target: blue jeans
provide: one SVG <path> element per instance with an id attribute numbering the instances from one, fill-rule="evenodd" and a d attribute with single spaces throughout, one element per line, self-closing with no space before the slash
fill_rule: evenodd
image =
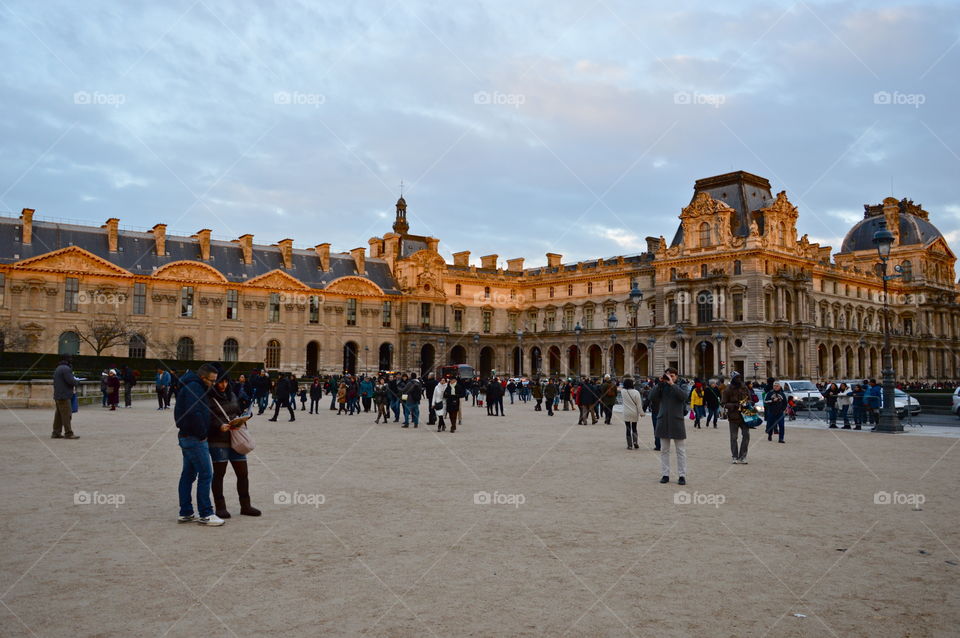
<path id="1" fill-rule="evenodd" d="M 400 406 L 400 400 L 397 396 L 397 398 L 391 398 L 390 403 L 390 408 L 393 413 L 395 421 L 399 420 Z"/>
<path id="2" fill-rule="evenodd" d="M 256 399 L 257 404 L 260 414 L 266 410 L 269 397 L 267 393 L 259 393 Z"/>
<path id="3" fill-rule="evenodd" d="M 829 421 L 830 425 L 835 425 L 837 418 L 837 410 L 836 406 L 828 406 L 827 409 Z"/>
<path id="4" fill-rule="evenodd" d="M 420 407 L 419 403 L 406 402 L 405 405 L 405 411 L 415 426 L 419 426 L 420 411 Z M 405 419 L 405 425 L 407 422 Z"/>
<path id="5" fill-rule="evenodd" d="M 778 416 L 767 420 L 766 433 L 770 435 L 777 433 L 779 441 L 784 441 L 785 421 L 785 414 L 782 413 Z"/>
<path id="6" fill-rule="evenodd" d="M 212 514 L 214 510 L 211 500 L 211 486 L 213 475 L 213 468 L 207 440 L 201 441 L 194 437 L 178 437 L 183 459 L 182 470 L 179 485 L 180 516 L 189 516 L 194 514 L 191 491 L 195 480 L 197 484 L 197 509 L 200 517 L 206 517 Z"/>
<path id="7" fill-rule="evenodd" d="M 839 411 L 839 417 L 842 418 L 844 425 L 847 426 L 850 424 L 849 414 L 849 410 L 850 406 L 845 404 Z"/>
<path id="8" fill-rule="evenodd" d="M 714 423 L 714 427 L 717 427 L 717 423 L 719 414 L 719 406 L 715 407 L 711 407 L 707 406 L 706 408 L 707 412 L 707 416 L 705 425 L 708 426 L 712 418 Z"/>

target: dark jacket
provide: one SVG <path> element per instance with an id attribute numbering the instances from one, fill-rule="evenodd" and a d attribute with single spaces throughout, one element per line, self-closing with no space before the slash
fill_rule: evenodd
<path id="1" fill-rule="evenodd" d="M 182 437 L 191 436 L 204 441 L 207 437 L 211 418 L 209 405 L 207 399 L 207 388 L 202 380 L 192 371 L 188 371 L 180 379 L 181 386 L 177 399 L 174 411 L 175 421 Z"/>
<path id="2" fill-rule="evenodd" d="M 208 431 L 208 440 L 211 447 L 230 447 L 231 438 L 229 431 L 224 432 L 220 430 L 221 426 L 240 415 L 241 411 L 238 399 L 229 386 L 223 394 L 212 388 L 208 389 L 208 397 L 210 413 L 210 423 Z"/>
<path id="3" fill-rule="evenodd" d="M 599 399 L 602 405 L 609 407 L 613 405 L 616 401 L 617 393 L 617 384 L 610 380 L 611 381 L 606 381 L 600 386 L 599 393 Z"/>
<path id="4" fill-rule="evenodd" d="M 551 381 L 545 386 L 544 391 L 544 395 L 546 399 L 554 399 L 558 393 L 558 388 L 556 384 Z"/>
<path id="5" fill-rule="evenodd" d="M 703 390 L 703 394 L 704 404 L 711 409 L 717 409 L 720 405 L 721 394 L 719 389 L 715 386 L 711 386 L 707 385 Z"/>
<path id="6" fill-rule="evenodd" d="M 649 399 L 651 404 L 659 406 L 655 434 L 657 438 L 678 439 L 685 439 L 686 393 L 678 384 L 670 384 L 661 382 L 651 391 Z"/>
<path id="7" fill-rule="evenodd" d="M 56 369 L 53 376 L 53 396 L 54 400 L 70 400 L 79 381 L 73 375 L 71 366 L 65 362 L 61 362 Z"/>
<path id="8" fill-rule="evenodd" d="M 727 411 L 728 421 L 738 425 L 743 425 L 744 421 L 741 412 L 741 401 L 750 398 L 750 391 L 744 386 L 735 387 L 731 385 L 726 388 L 722 394 L 721 401 Z"/>
<path id="9" fill-rule="evenodd" d="M 458 382 L 456 389 L 448 384 L 443 396 L 445 400 L 445 410 L 447 413 L 459 411 L 460 399 L 463 392 Z"/>
<path id="10" fill-rule="evenodd" d="M 764 401 L 764 414 L 768 424 L 777 421 L 783 414 L 787 405 L 787 397 L 783 391 L 771 390 L 765 394 Z"/>
<path id="11" fill-rule="evenodd" d="M 422 395 L 423 389 L 418 379 L 411 379 L 404 387 L 404 392 L 407 396 L 406 402 L 409 404 L 415 404 L 420 402 Z"/>
<path id="12" fill-rule="evenodd" d="M 323 394 L 323 386 L 318 382 L 311 385 L 309 393 L 311 400 L 318 400 L 322 398 Z"/>
<path id="13" fill-rule="evenodd" d="M 499 399 L 503 394 L 503 389 L 499 382 L 495 380 L 491 380 L 486 388 L 486 394 L 488 402 L 494 399 Z"/>
<path id="14" fill-rule="evenodd" d="M 597 390 L 596 386 L 588 382 L 581 383 L 580 398 L 580 403 L 583 405 L 592 405 L 596 403 L 598 399 Z"/>

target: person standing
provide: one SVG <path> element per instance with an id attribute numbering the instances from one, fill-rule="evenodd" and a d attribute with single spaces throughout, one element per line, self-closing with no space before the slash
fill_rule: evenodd
<path id="1" fill-rule="evenodd" d="M 720 402 L 721 392 L 718 387 L 717 380 L 711 379 L 705 388 L 703 393 L 704 405 L 706 409 L 706 419 L 704 427 L 708 428 L 712 419 L 714 428 L 716 429 L 720 410 Z"/>
<path id="2" fill-rule="evenodd" d="M 446 413 L 446 404 L 445 395 L 448 388 L 448 382 L 445 376 L 438 383 L 431 398 L 437 417 L 437 432 L 444 431 L 446 428 L 444 421 L 444 417 Z"/>
<path id="3" fill-rule="evenodd" d="M 865 393 L 862 384 L 855 384 L 851 394 L 851 404 L 853 415 L 855 430 L 861 430 L 866 417 L 866 412 L 864 406 L 864 397 Z"/>
<path id="4" fill-rule="evenodd" d="M 178 431 L 178 443 L 181 450 L 183 463 L 178 489 L 180 509 L 178 523 L 196 522 L 206 526 L 221 526 L 225 521 L 215 514 L 211 496 L 213 468 L 207 439 L 211 420 L 210 406 L 208 402 L 208 390 L 218 379 L 218 371 L 212 364 L 203 364 L 196 372 L 188 371 L 180 379 L 180 386 L 174 412 L 174 416 Z M 191 494 L 194 482 L 197 483 L 196 494 L 198 518 L 195 514 Z"/>
<path id="5" fill-rule="evenodd" d="M 155 390 L 158 402 L 158 410 L 162 410 L 168 407 L 168 397 L 170 382 L 170 374 L 165 370 L 159 367 L 158 366 L 155 381 Z"/>
<path id="6" fill-rule="evenodd" d="M 829 429 L 835 429 L 838 427 L 836 423 L 837 417 L 837 401 L 839 393 L 838 386 L 834 383 L 830 383 L 823 393 L 828 414 L 829 424 Z"/>
<path id="7" fill-rule="evenodd" d="M 385 382 L 383 377 L 379 377 L 373 392 L 373 401 L 377 411 L 375 423 L 380 423 L 381 417 L 384 423 L 389 422 L 389 399 Z"/>
<path id="8" fill-rule="evenodd" d="M 337 416 L 343 413 L 346 413 L 347 407 L 347 385 L 345 381 L 341 380 L 338 385 L 336 392 L 336 399 L 338 406 Z"/>
<path id="9" fill-rule="evenodd" d="M 135 372 L 128 366 L 124 365 L 121 369 L 121 376 L 124 389 L 124 394 L 125 408 L 132 408 L 132 392 L 137 380 Z"/>
<path id="10" fill-rule="evenodd" d="M 685 420 L 687 395 L 677 382 L 678 378 L 677 369 L 667 368 L 656 387 L 651 391 L 650 398 L 651 404 L 656 403 L 659 407 L 655 434 L 661 441 L 661 483 L 668 483 L 670 472 L 670 446 L 676 447 L 678 484 L 686 485 Z"/>
<path id="11" fill-rule="evenodd" d="M 548 414 L 550 416 L 554 416 L 554 403 L 558 393 L 558 388 L 555 379 L 551 377 L 548 382 L 543 391 L 543 395 L 545 400 Z"/>
<path id="12" fill-rule="evenodd" d="M 623 418 L 626 430 L 627 449 L 639 449 L 637 429 L 637 423 L 640 417 L 643 413 L 643 409 L 642 405 L 643 401 L 641 394 L 634 386 L 634 380 L 630 377 L 623 379 L 623 389 L 621 393 L 623 404 Z"/>
<path id="13" fill-rule="evenodd" d="M 611 424 L 612 412 L 612 408 L 616 401 L 618 389 L 616 380 L 613 380 L 609 374 L 604 376 L 604 381 L 600 387 L 599 394 L 599 404 L 604 417 L 604 424 Z"/>
<path id="14" fill-rule="evenodd" d="M 516 391 L 516 386 L 515 382 L 511 379 L 506 385 L 506 389 L 509 394 L 511 404 L 514 404 L 514 395 Z"/>
<path id="15" fill-rule="evenodd" d="M 115 411 L 119 404 L 119 400 L 121 381 L 117 374 L 116 370 L 112 369 L 108 373 L 107 381 L 108 395 L 108 402 L 111 411 Z"/>
<path id="16" fill-rule="evenodd" d="M 654 395 L 653 391 L 658 383 L 651 380 L 652 387 L 648 393 L 647 398 L 647 408 L 650 415 L 654 433 L 654 451 L 661 451 L 662 446 L 660 438 L 657 435 L 657 426 L 659 410 L 659 395 Z"/>
<path id="17" fill-rule="evenodd" d="M 694 386 L 690 393 L 689 402 L 694 415 L 694 428 L 701 429 L 701 419 L 705 416 L 704 401 L 704 392 L 702 384 L 699 380 L 694 382 Z"/>
<path id="18" fill-rule="evenodd" d="M 319 403 L 323 395 L 323 387 L 318 377 L 314 377 L 313 382 L 310 387 L 309 393 L 310 399 L 310 407 L 309 414 L 319 414 Z"/>
<path id="19" fill-rule="evenodd" d="M 373 381 L 371 378 L 365 376 L 361 380 L 359 389 L 364 413 L 370 412 L 372 403 L 372 398 L 374 386 Z"/>
<path id="20" fill-rule="evenodd" d="M 275 398 L 276 402 L 274 416 L 267 421 L 276 422 L 278 419 L 280 409 L 284 407 L 288 409 L 290 416 L 289 422 L 295 421 L 295 416 L 294 407 L 290 404 L 291 386 L 296 387 L 296 382 L 292 379 L 292 375 L 281 375 L 277 382 L 275 390 Z"/>
<path id="21" fill-rule="evenodd" d="M 416 373 L 411 373 L 410 379 L 404 387 L 403 391 L 405 395 L 405 408 L 404 410 L 405 416 L 409 416 L 409 420 L 412 421 L 414 429 L 419 427 L 420 405 L 423 389 L 417 377 Z M 402 428 L 408 428 L 409 424 L 406 420 Z"/>
<path id="22" fill-rule="evenodd" d="M 780 443 L 784 443 L 784 428 L 785 412 L 787 404 L 787 398 L 779 382 L 772 382 L 772 388 L 764 395 L 764 414 L 767 422 L 766 431 L 768 437 L 768 441 L 772 441 L 772 436 L 775 431 L 778 435 L 778 439 Z"/>
<path id="23" fill-rule="evenodd" d="M 560 398 L 563 403 L 563 411 L 569 411 L 571 407 L 572 384 L 569 379 L 564 381 L 560 391 Z"/>
<path id="24" fill-rule="evenodd" d="M 742 402 L 750 400 L 750 393 L 743 383 L 742 377 L 738 374 L 733 376 L 729 385 L 723 392 L 721 400 L 727 412 L 730 437 L 730 444 L 733 463 L 747 464 L 746 460 L 750 438 L 749 428 L 745 423 L 741 411 Z M 738 433 L 743 434 L 738 448 Z"/>
<path id="25" fill-rule="evenodd" d="M 852 401 L 850 390 L 846 383 L 841 383 L 838 388 L 837 405 L 839 413 L 838 417 L 842 419 L 843 423 L 842 429 L 851 429 L 850 418 L 850 408 Z"/>
<path id="26" fill-rule="evenodd" d="M 487 384 L 486 393 L 488 409 L 488 414 L 494 416 L 504 416 L 503 403 L 503 391 L 499 378 L 494 378 Z"/>
<path id="27" fill-rule="evenodd" d="M 79 382 L 72 373 L 72 359 L 70 355 L 64 354 L 53 374 L 53 396 L 55 407 L 51 438 L 56 439 L 64 438 L 69 439 L 79 439 L 72 429 L 72 399 Z"/>
<path id="28" fill-rule="evenodd" d="M 424 393 L 428 401 L 428 425 L 436 425 L 436 413 L 432 399 L 432 397 L 437 385 L 437 381 L 433 372 L 429 372 L 424 382 Z"/>
<path id="29" fill-rule="evenodd" d="M 208 446 L 213 468 L 212 490 L 216 515 L 223 520 L 232 517 L 226 507 L 223 485 L 228 463 L 233 467 L 237 480 L 236 486 L 241 508 L 240 515 L 261 516 L 261 511 L 251 505 L 251 499 L 249 491 L 248 465 L 246 456 L 235 451 L 231 446 L 230 423 L 240 415 L 242 411 L 239 401 L 231 386 L 229 377 L 223 372 L 208 392 L 211 416 L 208 434 Z"/>
<path id="30" fill-rule="evenodd" d="M 865 389 L 864 399 L 864 403 L 866 410 L 868 423 L 872 425 L 871 431 L 874 431 L 879 421 L 879 411 L 882 406 L 882 386 L 877 383 L 876 379 L 870 379 L 868 385 Z"/>
<path id="31" fill-rule="evenodd" d="M 450 433 L 455 433 L 460 410 L 461 396 L 462 391 L 458 386 L 458 382 L 456 378 L 452 378 L 445 389 L 443 394 L 445 402 L 444 408 L 447 416 L 450 418 Z"/>
<path id="32" fill-rule="evenodd" d="M 388 392 L 388 396 L 390 400 L 390 408 L 394 416 L 394 423 L 399 422 L 401 395 L 399 382 L 395 375 L 390 375 L 387 384 Z"/>
<path id="33" fill-rule="evenodd" d="M 579 397 L 580 405 L 580 419 L 578 424 L 583 425 L 587 425 L 587 418 L 592 416 L 592 424 L 598 423 L 598 418 L 594 408 L 597 401 L 596 390 L 592 383 L 585 377 L 581 380 Z"/>

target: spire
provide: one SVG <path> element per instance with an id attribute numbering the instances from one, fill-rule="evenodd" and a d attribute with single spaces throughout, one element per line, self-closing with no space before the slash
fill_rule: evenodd
<path id="1" fill-rule="evenodd" d="M 396 212 L 395 221 L 393 225 L 394 232 L 403 235 L 407 234 L 409 230 L 409 225 L 406 218 L 406 202 L 402 195 L 403 184 L 401 180 L 401 195 L 396 203 Z"/>

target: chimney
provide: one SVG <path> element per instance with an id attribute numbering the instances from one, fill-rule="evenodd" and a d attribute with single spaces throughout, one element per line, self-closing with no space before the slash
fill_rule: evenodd
<path id="1" fill-rule="evenodd" d="M 427 246 L 429 251 L 436 253 L 438 252 L 438 246 L 440 241 L 438 238 L 428 237 L 426 240 Z"/>
<path id="2" fill-rule="evenodd" d="M 292 268 L 292 262 L 293 240 L 288 238 L 288 239 L 279 240 L 278 245 L 280 249 L 284 269 L 288 270 Z"/>
<path id="3" fill-rule="evenodd" d="M 330 267 L 330 243 L 323 243 L 315 246 L 315 251 L 320 261 L 320 269 L 323 271 L 329 271 Z"/>
<path id="4" fill-rule="evenodd" d="M 462 251 L 453 254 L 454 265 L 457 266 L 468 267 L 469 265 L 470 251 Z"/>
<path id="5" fill-rule="evenodd" d="M 558 268 L 561 264 L 562 255 L 554 253 L 547 253 L 546 255 L 549 268 Z"/>
<path id="6" fill-rule="evenodd" d="M 253 234 L 244 234 L 236 240 L 240 245 L 242 252 L 242 257 L 244 265 L 251 265 L 253 262 Z"/>
<path id="7" fill-rule="evenodd" d="M 22 244 L 27 245 L 32 245 L 32 223 L 35 209 L 23 208 L 20 219 L 22 223 Z"/>
<path id="8" fill-rule="evenodd" d="M 497 265 L 498 255 L 494 254 L 493 255 L 481 256 L 481 267 L 485 269 L 497 269 Z"/>
<path id="9" fill-rule="evenodd" d="M 524 264 L 524 258 L 516 258 L 507 260 L 507 272 L 522 272 Z"/>
<path id="10" fill-rule="evenodd" d="M 365 248 L 361 247 L 350 250 L 350 253 L 354 260 L 356 266 L 357 274 L 361 276 L 365 274 Z"/>
<path id="11" fill-rule="evenodd" d="M 370 258 L 376 258 L 380 257 L 380 253 L 382 244 L 381 240 L 375 237 L 370 239 L 369 239 L 368 243 L 370 248 Z"/>
<path id="12" fill-rule="evenodd" d="M 202 229 L 193 236 L 197 238 L 199 244 L 201 261 L 209 261 L 210 257 L 210 243 L 211 229 Z"/>
<path id="13" fill-rule="evenodd" d="M 109 252 L 118 252 L 118 231 L 119 219 L 110 217 L 102 227 L 108 229 L 108 240 Z"/>
<path id="14" fill-rule="evenodd" d="M 156 250 L 156 256 L 166 256 L 165 246 L 166 232 L 167 225 L 162 223 L 160 224 L 156 224 L 151 230 L 155 240 Z"/>
<path id="15" fill-rule="evenodd" d="M 655 254 L 659 247 L 659 237 L 653 237 L 649 236 L 645 238 L 647 246 L 646 252 L 650 254 Z"/>

